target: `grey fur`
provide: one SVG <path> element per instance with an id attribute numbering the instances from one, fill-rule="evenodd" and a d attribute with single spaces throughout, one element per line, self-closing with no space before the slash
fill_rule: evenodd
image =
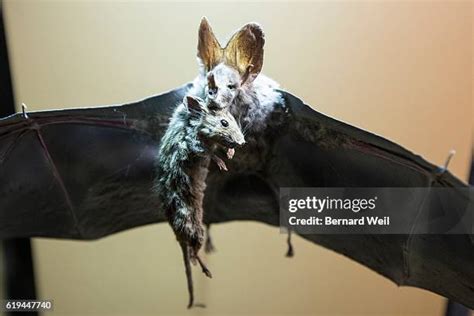
<path id="1" fill-rule="evenodd" d="M 189 94 L 197 96 L 215 103 L 217 107 L 228 109 L 240 123 L 245 133 L 260 132 L 267 127 L 266 121 L 268 117 L 274 110 L 275 104 L 283 104 L 283 99 L 280 93 L 276 90 L 279 86 L 278 83 L 262 74 L 258 75 L 254 81 L 241 83 L 242 78 L 237 70 L 223 63 L 221 63 L 210 71 L 206 73 L 201 65 L 200 73 L 193 82 L 193 87 L 189 90 Z M 217 90 L 214 94 L 210 93 L 209 84 L 209 76 L 213 76 Z"/>
<path id="2" fill-rule="evenodd" d="M 199 258 L 198 253 L 204 242 L 203 211 L 204 192 L 211 159 L 216 161 L 220 169 L 227 170 L 226 164 L 213 153 L 219 143 L 223 147 L 228 147 L 230 143 L 243 143 L 245 133 L 249 133 L 251 145 L 248 151 L 241 156 L 236 166 L 258 170 L 268 154 L 269 144 L 259 141 L 260 136 L 264 134 L 269 123 L 269 117 L 275 110 L 276 104 L 283 105 L 283 98 L 277 90 L 278 84 L 264 75 L 258 74 L 261 69 L 251 64 L 245 66 L 252 75 L 240 72 L 228 64 L 221 62 L 206 71 L 206 65 L 211 64 L 198 59 L 200 63 L 200 72 L 188 94 L 206 100 L 205 103 L 199 99 L 197 108 L 193 98 L 185 98 L 189 104 L 184 102 L 178 106 L 174 113 L 167 130 L 161 141 L 160 149 L 157 158 L 157 167 L 156 188 L 170 224 L 174 231 L 182 249 L 188 283 L 188 289 L 190 297 L 188 307 L 193 306 L 193 284 L 189 260 L 197 260 L 208 277 L 210 273 Z M 229 127 L 223 131 L 219 122 L 224 116 L 229 123 Z M 248 152 L 258 152 L 260 158 L 256 161 L 249 161 L 252 157 Z M 215 55 L 204 53 L 197 55 L 211 57 Z M 243 171 L 243 168 L 235 168 L 235 172 Z M 206 51 L 208 46 L 201 46 Z"/>
<path id="3" fill-rule="evenodd" d="M 198 261 L 206 275 L 211 277 L 210 272 L 199 257 L 198 253 L 204 242 L 203 211 L 203 201 L 209 164 L 212 159 L 224 163 L 214 152 L 218 146 L 226 148 L 243 145 L 245 141 L 241 130 L 234 117 L 226 109 L 211 109 L 202 100 L 187 96 L 174 112 L 167 129 L 162 139 L 156 159 L 156 166 L 155 191 L 158 195 L 167 218 L 181 246 L 186 269 L 190 299 L 188 307 L 193 306 L 193 286 L 189 260 Z"/>
<path id="4" fill-rule="evenodd" d="M 198 45 L 198 54 L 199 74 L 195 79 L 189 93 L 207 100 L 219 108 L 228 109 L 237 118 L 249 143 L 231 165 L 231 172 L 261 172 L 265 161 L 270 153 L 271 144 L 267 143 L 268 137 L 263 137 L 268 127 L 272 125 L 272 114 L 285 108 L 283 97 L 276 89 L 280 86 L 276 82 L 260 73 L 263 61 L 263 52 L 264 34 L 259 25 L 248 24 L 253 31 L 241 33 L 245 39 L 239 45 L 237 54 L 230 54 L 231 62 L 223 57 L 219 63 L 214 63 L 216 58 L 220 56 L 235 39 L 235 35 L 231 38 L 225 47 L 221 47 L 214 35 L 208 21 L 204 18 L 201 22 Z M 256 59 L 257 65 L 252 61 L 252 57 L 248 60 L 248 64 L 242 64 L 241 56 L 246 56 L 261 57 Z M 253 74 L 248 76 L 234 66 L 239 64 Z M 212 244 L 208 229 L 206 249 L 210 250 L 214 248 Z M 292 254 L 291 239 L 288 240 L 289 245 L 288 254 Z M 276 197 L 278 194 L 278 188 L 274 185 L 273 190 Z M 241 30 L 246 29 L 245 25 Z M 204 43 L 208 45 L 200 45 Z M 213 192 L 209 194 L 217 194 Z"/>
<path id="5" fill-rule="evenodd" d="M 271 145 L 267 141 L 270 137 L 263 137 L 267 129 L 274 123 L 270 117 L 273 112 L 284 110 L 284 101 L 281 93 L 276 90 L 279 86 L 276 82 L 260 73 L 253 81 L 242 82 L 242 78 L 238 71 L 222 62 L 206 73 L 204 68 L 200 62 L 200 74 L 194 79 L 192 88 L 187 93 L 205 98 L 217 108 L 228 109 L 238 121 L 247 140 L 247 144 L 235 159 L 230 163 L 230 172 L 261 172 L 270 151 Z M 206 252 L 210 252 L 214 248 L 208 231 L 206 245 Z M 291 238 L 287 241 L 289 245 L 287 256 L 293 256 L 293 249 L 291 245 Z M 278 195 L 278 187 L 274 186 L 273 190 L 276 198 Z M 210 191 L 211 195 L 216 193 Z"/>

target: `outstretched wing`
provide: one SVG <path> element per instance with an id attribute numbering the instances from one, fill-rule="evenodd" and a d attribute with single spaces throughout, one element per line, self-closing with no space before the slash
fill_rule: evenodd
<path id="1" fill-rule="evenodd" d="M 174 108 L 190 86 L 185 87 L 129 105 L 99 108 L 31 113 L 27 119 L 18 114 L 0 121 L 0 238 L 37 236 L 82 239 L 94 239 L 130 228 L 164 220 L 150 191 L 152 185 L 154 156 L 161 136 Z M 391 142 L 318 113 L 288 93 L 283 92 L 285 104 L 277 106 L 269 121 L 267 130 L 261 137 L 267 148 L 263 151 L 246 152 L 260 162 L 261 168 L 253 171 L 221 173 L 211 172 L 205 201 L 206 222 L 213 223 L 235 220 L 255 220 L 275 226 L 279 224 L 279 206 L 275 188 L 286 186 L 367 187 L 464 187 L 463 183 L 447 172 L 440 173 L 437 167 Z M 383 275 L 401 285 L 410 285 L 430 290 L 474 308 L 474 249 L 468 234 L 462 235 L 306 235 L 302 237 L 343 254 Z M 449 203 L 463 203 L 454 197 Z"/>
<path id="2" fill-rule="evenodd" d="M 465 192 L 466 185 L 452 175 L 418 156 L 387 140 L 320 114 L 289 93 L 284 93 L 285 103 L 276 109 L 263 138 L 267 140 L 270 147 L 264 159 L 266 164 L 259 172 L 243 174 L 230 172 L 219 176 L 210 175 L 206 197 L 206 215 L 209 222 L 216 222 L 232 220 L 258 220 L 272 225 L 279 226 L 279 202 L 274 188 L 285 187 L 448 187 Z M 306 239 L 342 254 L 368 267 L 390 279 L 399 285 L 408 285 L 430 290 L 473 308 L 474 299 L 474 247 L 468 231 L 462 235 L 301 235 Z M 472 204 L 472 200 L 466 202 L 465 194 L 455 194 L 443 204 L 458 209 Z M 459 214 L 452 213 L 452 219 L 456 219 Z M 411 221 L 416 223 L 415 212 Z"/>
<path id="3" fill-rule="evenodd" d="M 0 238 L 37 236 L 62 238 L 89 239 L 102 237 L 118 231 L 162 220 L 150 193 L 154 157 L 160 137 L 176 104 L 181 101 L 188 87 L 184 87 L 131 104 L 98 108 L 28 113 L 27 118 L 18 113 L 0 121 Z"/>

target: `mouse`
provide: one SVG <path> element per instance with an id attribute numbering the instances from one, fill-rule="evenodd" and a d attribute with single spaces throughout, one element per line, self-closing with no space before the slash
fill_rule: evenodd
<path id="1" fill-rule="evenodd" d="M 156 158 L 154 188 L 159 198 L 169 223 L 175 234 L 182 251 L 187 280 L 189 297 L 188 308 L 192 307 L 194 303 L 194 297 L 191 264 L 199 263 L 204 274 L 211 278 L 212 274 L 198 254 L 204 242 L 205 232 L 203 221 L 203 202 L 206 185 L 206 179 L 211 161 L 216 163 L 220 170 L 227 171 L 227 167 L 224 160 L 217 155 L 217 148 L 226 153 L 227 159 L 232 159 L 235 153 L 235 148 L 243 146 L 245 142 L 245 138 L 240 126 L 234 116 L 226 109 L 220 108 L 195 96 L 187 95 L 176 108 L 171 118 L 166 131 L 161 140 Z"/>

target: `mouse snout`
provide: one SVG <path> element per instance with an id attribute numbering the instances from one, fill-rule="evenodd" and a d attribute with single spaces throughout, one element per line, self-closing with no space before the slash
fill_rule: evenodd
<path id="1" fill-rule="evenodd" d="M 244 136 L 242 135 L 241 135 L 235 140 L 236 146 L 240 147 L 244 145 L 246 143 L 245 140 Z"/>
<path id="2" fill-rule="evenodd" d="M 234 148 L 243 146 L 245 143 L 245 139 L 242 137 L 237 137 L 239 138 L 235 138 L 227 142 L 227 147 L 232 149 Z"/>

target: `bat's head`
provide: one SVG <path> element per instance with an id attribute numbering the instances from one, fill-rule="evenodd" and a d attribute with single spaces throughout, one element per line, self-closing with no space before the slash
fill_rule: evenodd
<path id="1" fill-rule="evenodd" d="M 218 145 L 227 149 L 245 145 L 245 138 L 239 125 L 232 114 L 226 109 L 217 108 L 210 103 L 205 102 L 200 98 L 192 96 L 186 96 L 183 101 L 189 113 L 195 118 L 197 123 L 198 135 L 207 142 Z"/>
<path id="2" fill-rule="evenodd" d="M 238 30 L 231 38 L 225 47 L 222 47 L 215 36 L 209 23 L 206 18 L 202 18 L 199 30 L 198 53 L 198 60 L 201 66 L 201 73 L 207 80 L 205 92 L 210 101 L 214 103 L 216 107 L 224 108 L 231 104 L 240 91 L 253 82 L 262 69 L 264 52 L 263 48 L 264 44 L 264 34 L 260 26 L 255 23 L 248 23 Z"/>

